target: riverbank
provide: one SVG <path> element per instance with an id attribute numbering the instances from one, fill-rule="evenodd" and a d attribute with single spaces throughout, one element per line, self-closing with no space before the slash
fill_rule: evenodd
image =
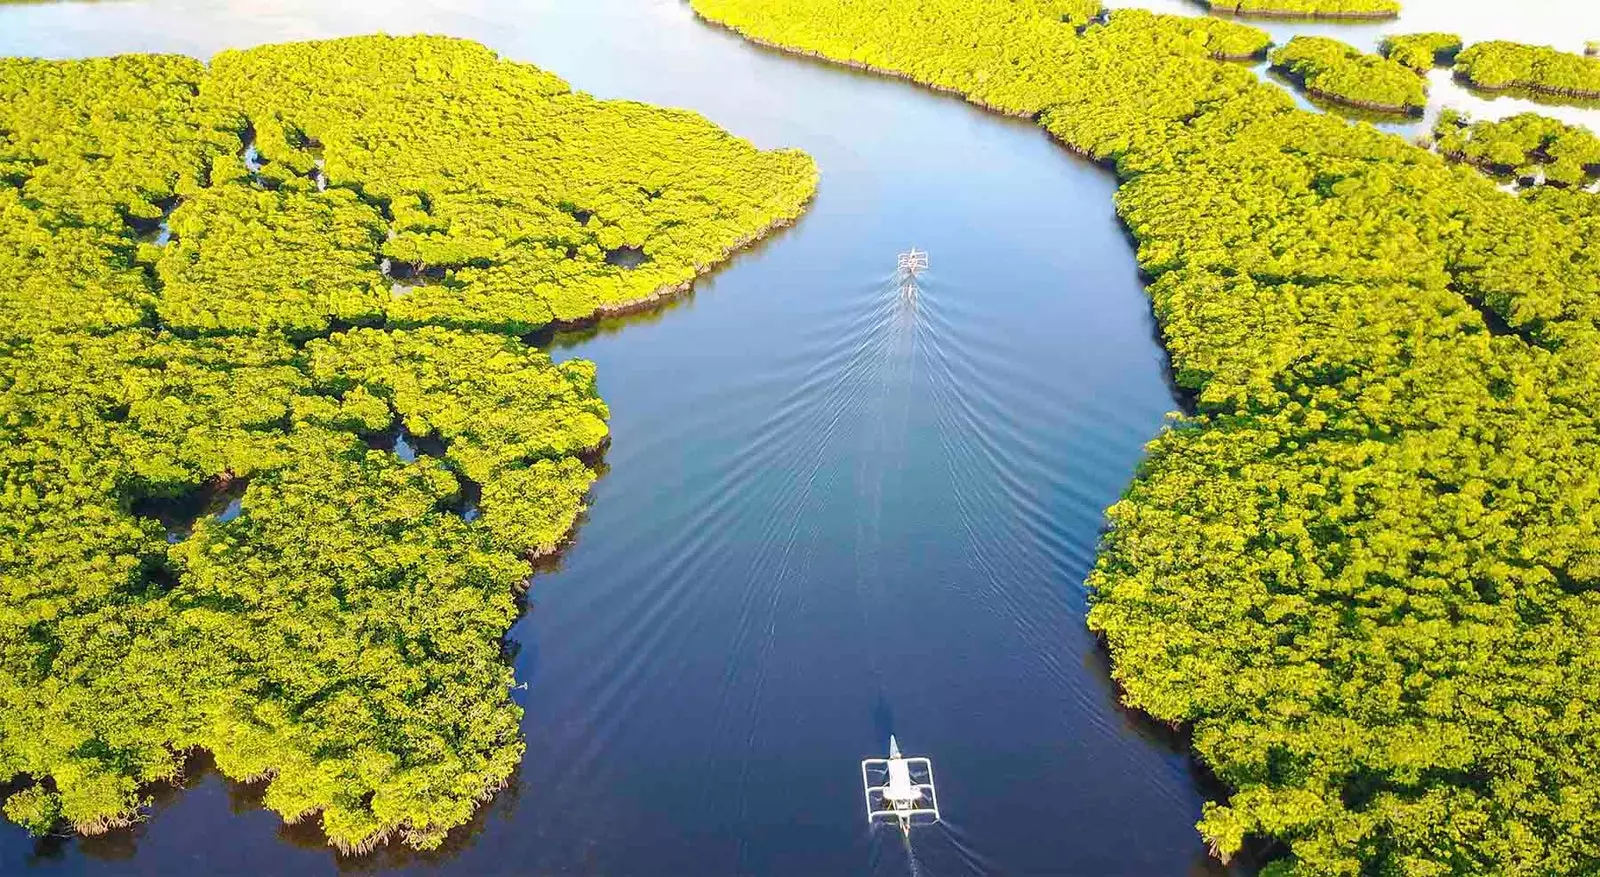
<path id="1" fill-rule="evenodd" d="M 1308 96 L 1331 103 L 1354 109 L 1389 115 L 1409 116 L 1416 118 L 1422 117 L 1426 109 L 1425 105 L 1398 104 L 1387 104 L 1350 98 L 1335 93 L 1313 88 L 1307 87 L 1303 90 Z"/>
<path id="2" fill-rule="evenodd" d="M 791 214 L 776 218 L 763 228 L 732 243 L 715 260 L 695 265 L 693 277 L 680 282 L 665 284 L 646 296 L 626 301 L 599 305 L 590 317 L 574 320 L 558 320 L 539 330 L 559 332 L 577 330 L 592 326 L 596 321 L 643 313 L 662 306 L 692 290 L 698 280 L 723 266 L 739 252 L 765 240 L 772 235 L 795 224 L 803 215 L 815 197 L 815 190 L 819 176 L 814 171 L 810 195 L 796 206 Z"/>
<path id="3" fill-rule="evenodd" d="M 721 22 L 706 15 L 691 4 L 690 8 L 699 21 L 734 34 L 754 45 L 791 56 L 821 61 L 838 66 L 908 82 L 938 93 L 955 96 L 986 110 L 1015 118 L 1034 120 L 1038 114 L 996 105 L 976 98 L 956 88 L 918 79 L 901 71 L 868 63 L 831 57 L 819 52 L 760 38 L 736 26 Z"/>
<path id="4" fill-rule="evenodd" d="M 1600 101 L 1600 89 L 1571 88 L 1546 85 L 1533 80 L 1514 80 L 1489 84 L 1474 78 L 1467 72 L 1457 70 L 1454 77 L 1463 85 L 1477 91 L 1493 94 L 1524 94 L 1559 99 L 1569 99 L 1581 101 Z"/>

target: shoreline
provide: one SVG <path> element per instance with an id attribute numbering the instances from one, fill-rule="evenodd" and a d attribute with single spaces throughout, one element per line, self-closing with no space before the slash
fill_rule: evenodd
<path id="1" fill-rule="evenodd" d="M 647 294 L 636 298 L 600 304 L 587 316 L 568 319 L 557 318 L 536 330 L 534 334 L 567 332 L 589 328 L 605 320 L 638 314 L 654 310 L 671 302 L 692 290 L 698 280 L 727 264 L 740 252 L 795 224 L 806 212 L 815 199 L 820 177 L 814 172 L 811 192 L 797 204 L 792 212 L 778 217 L 762 227 L 732 242 L 713 260 L 695 266 L 693 276 L 681 281 L 662 284 Z"/>
<path id="2" fill-rule="evenodd" d="M 849 68 L 890 78 L 902 80 L 933 91 L 957 97 L 966 102 L 998 114 L 1037 122 L 1039 116 L 1043 111 L 1033 113 L 1005 108 L 970 96 L 955 88 L 915 79 L 909 74 L 859 61 L 837 59 L 812 50 L 807 50 L 753 36 L 736 26 L 708 18 L 690 3 L 691 13 L 702 22 L 735 35 L 752 44 L 788 55 L 814 59 L 833 65 Z"/>
<path id="3" fill-rule="evenodd" d="M 1303 86 L 1304 92 L 1310 97 L 1351 108 L 1390 115 L 1419 118 L 1425 115 L 1426 110 L 1425 106 L 1383 104 L 1371 101 L 1365 101 L 1348 98 L 1318 89 Z"/>
<path id="4" fill-rule="evenodd" d="M 1209 12 L 1221 16 L 1241 18 L 1259 18 L 1281 20 L 1324 21 L 1384 21 L 1399 18 L 1399 12 L 1373 11 L 1368 12 L 1348 11 L 1307 12 L 1294 10 L 1276 9 L 1264 9 L 1242 10 L 1238 8 L 1221 8 L 1208 0 L 1197 0 Z"/>
<path id="5" fill-rule="evenodd" d="M 593 483 L 583 494 L 582 504 L 563 534 L 550 546 L 535 546 L 517 553 L 528 566 L 527 575 L 514 585 L 512 591 L 519 604 L 518 621 L 527 608 L 523 598 L 531 589 L 535 576 L 577 542 L 578 532 L 591 506 Z M 217 763 L 214 750 L 203 744 L 194 744 L 175 752 L 180 758 L 180 766 L 175 775 L 140 784 L 141 791 L 167 785 L 180 790 L 185 787 L 182 765 L 194 754 L 203 752 L 212 759 L 212 768 L 227 781 L 246 786 L 268 785 L 279 775 L 276 767 L 252 775 L 232 776 Z M 326 843 L 342 857 L 358 858 L 366 856 L 387 845 L 397 837 L 404 838 L 416 828 L 408 821 L 379 829 L 353 845 L 329 835 L 324 827 L 318 826 Z M 67 823 L 73 833 L 83 837 L 93 837 L 129 828 L 148 817 L 143 806 L 132 812 L 111 817 L 103 816 L 89 823 Z M 607 434 L 593 445 L 579 450 L 574 455 L 599 478 L 613 440 L 608 426 Z M 508 777 L 489 782 L 474 798 L 473 816 L 511 783 Z M 262 805 L 259 810 L 277 815 L 285 826 L 294 826 L 320 816 L 323 808 L 313 808 L 297 814 L 286 815 Z M 237 479 L 230 471 L 218 477 L 223 485 Z M 502 648 L 515 622 L 499 638 Z M 443 832 L 446 836 L 461 826 L 452 826 Z"/>
<path id="6" fill-rule="evenodd" d="M 1467 72 L 1457 69 L 1454 76 L 1457 81 L 1475 90 L 1498 93 L 1512 91 L 1522 91 L 1544 96 L 1582 100 L 1587 101 L 1600 100 L 1600 90 L 1590 90 L 1557 87 L 1517 80 L 1497 85 L 1484 84 L 1473 79 Z"/>

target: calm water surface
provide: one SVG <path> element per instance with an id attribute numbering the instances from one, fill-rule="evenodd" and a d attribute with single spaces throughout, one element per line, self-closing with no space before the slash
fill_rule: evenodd
<path id="1" fill-rule="evenodd" d="M 1192 828 L 1205 797 L 1179 739 L 1118 709 L 1103 659 L 1083 625 L 1084 588 L 1102 518 L 1175 403 L 1131 250 L 1112 213 L 1110 175 L 1055 148 L 1032 125 L 985 114 L 950 97 L 757 49 L 695 20 L 679 0 L 496 3 L 131 2 L 0 7 L 0 53 L 65 57 L 162 50 L 206 57 L 223 48 L 375 31 L 465 36 L 557 72 L 586 92 L 691 108 L 764 147 L 800 146 L 820 162 L 822 188 L 807 217 L 701 283 L 695 295 L 658 313 L 556 341 L 556 356 L 596 360 L 615 440 L 576 545 L 533 588 L 530 613 L 511 631 L 528 751 L 518 777 L 445 851 L 421 857 L 393 848 L 363 859 L 337 859 L 311 827 L 284 828 L 253 794 L 196 765 L 188 789 L 161 793 L 149 822 L 105 838 L 37 844 L 11 825 L 0 826 L 0 872 L 157 874 L 243 871 L 314 874 L 345 870 L 631 874 L 987 873 L 1182 875 L 1217 871 Z M 910 856 L 896 832 L 865 827 L 856 762 L 883 749 L 889 732 L 936 760 L 946 824 L 916 832 Z M 934 265 L 914 303 L 899 296 L 891 277 L 897 250 L 927 248 Z"/>

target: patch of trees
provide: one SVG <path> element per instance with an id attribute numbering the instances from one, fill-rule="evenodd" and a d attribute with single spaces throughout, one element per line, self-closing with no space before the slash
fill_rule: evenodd
<path id="1" fill-rule="evenodd" d="M 1516 88 L 1559 97 L 1600 100 L 1600 58 L 1582 56 L 1548 47 L 1504 41 L 1489 41 L 1474 44 L 1460 53 L 1455 62 L 1456 72 L 1474 87 L 1489 90 Z"/>
<path id="2" fill-rule="evenodd" d="M 523 750 L 501 645 L 534 558 L 558 549 L 581 514 L 609 428 L 589 362 L 555 363 L 515 335 L 677 284 L 802 209 L 816 177 L 809 159 L 795 152 L 761 152 L 688 113 L 572 94 L 557 78 L 460 40 L 374 37 L 224 53 L 209 69 L 188 58 L 131 55 L 78 61 L 0 60 L 0 770 L 6 817 L 34 831 L 106 832 L 139 818 L 149 783 L 177 778 L 183 752 L 202 746 L 229 777 L 265 783 L 265 805 L 290 822 L 316 817 L 335 847 L 361 852 L 394 837 L 430 849 L 507 781 Z M 240 510 L 172 528 L 158 518 L 219 492 L 240 495 Z M 397 299 L 379 265 L 384 257 L 445 278 Z M 378 448 L 399 422 L 441 450 L 412 460 Z M 630 274 L 604 262 L 606 248 L 640 246 L 651 260 Z"/>
<path id="3" fill-rule="evenodd" d="M 140 325 L 154 308 L 155 292 L 143 272 L 127 271 L 134 246 L 128 234 L 129 221 L 156 221 L 174 196 L 197 189 L 207 168 L 207 157 L 220 147 L 195 112 L 196 92 L 205 72 L 198 60 L 167 55 L 144 55 L 123 59 L 98 59 L 70 64 L 28 59 L 0 59 L 0 188 L 0 277 L 0 336 L 59 330 L 101 331 Z"/>
<path id="4" fill-rule="evenodd" d="M 1398 0 L 1200 0 L 1207 8 L 1215 12 L 1247 16 L 1305 18 L 1352 18 L 1359 19 L 1392 18 L 1399 14 L 1401 6 Z"/>
<path id="5" fill-rule="evenodd" d="M 1362 52 L 1340 41 L 1325 37 L 1296 36 L 1288 43 L 1272 52 L 1270 59 L 1273 68 L 1285 72 L 1300 82 L 1309 94 L 1350 106 L 1382 112 L 1421 114 L 1426 105 L 1427 93 L 1426 81 L 1408 67 L 1388 58 Z"/>
<path id="6" fill-rule="evenodd" d="M 1500 120 L 1473 122 L 1463 114 L 1446 109 L 1434 128 L 1435 141 L 1440 152 L 1451 159 L 1472 164 L 1495 176 L 1512 176 L 1527 183 L 1544 183 L 1563 187 L 1584 185 L 1600 173 L 1600 138 L 1586 129 L 1533 113 L 1523 113 Z"/>
<path id="7" fill-rule="evenodd" d="M 1600 866 L 1600 771 L 1595 767 L 1600 701 L 1600 449 L 1600 373 L 1600 198 L 1572 188 L 1541 187 L 1515 197 L 1478 172 L 1371 127 L 1296 109 L 1288 95 L 1234 65 L 1212 63 L 1184 20 L 1124 9 L 1079 34 L 1021 21 L 1009 41 L 982 22 L 1023 14 L 1029 3 L 957 0 L 908 5 L 885 0 L 693 0 L 701 14 L 765 41 L 873 64 L 924 81 L 971 84 L 976 94 L 1006 94 L 1070 148 L 1117 169 L 1119 213 L 1134 236 L 1177 381 L 1196 395 L 1197 411 L 1157 437 L 1126 496 L 1114 506 L 1090 587 L 1090 626 L 1105 638 L 1128 705 L 1193 730 L 1194 752 L 1233 792 L 1206 806 L 1199 830 L 1224 859 L 1255 837 L 1277 840 L 1287 852 L 1267 874 L 1594 873 Z"/>
<path id="8" fill-rule="evenodd" d="M 1440 32 L 1424 32 L 1420 33 L 1387 36 L 1382 39 L 1379 48 L 1380 55 L 1418 72 L 1425 72 L 1436 66 L 1451 64 L 1464 45 L 1459 35 Z"/>
<path id="9" fill-rule="evenodd" d="M 392 322 L 409 325 L 443 324 L 526 333 L 554 320 L 574 321 L 687 284 L 737 247 L 796 217 L 816 186 L 812 160 L 795 150 L 760 151 L 687 111 L 666 110 L 630 101 L 601 101 L 571 90 L 557 77 L 528 66 L 499 60 L 487 48 L 465 41 L 363 38 L 272 46 L 220 53 L 213 61 L 200 99 L 220 124 L 241 131 L 250 123 L 267 172 L 286 180 L 309 176 L 319 155 L 329 189 L 351 188 L 392 214 L 391 237 L 381 242 L 381 254 L 397 263 L 445 270 L 446 282 L 418 287 L 384 306 Z M 633 247 L 649 258 L 632 270 L 608 263 L 606 255 Z"/>

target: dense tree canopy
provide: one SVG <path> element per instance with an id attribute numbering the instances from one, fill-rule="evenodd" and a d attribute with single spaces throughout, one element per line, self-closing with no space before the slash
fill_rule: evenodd
<path id="1" fill-rule="evenodd" d="M 1600 99 L 1600 58 L 1582 56 L 1548 47 L 1504 41 L 1475 43 L 1459 54 L 1455 63 L 1457 72 L 1474 87 L 1493 90 L 1519 88 L 1548 95 L 1586 99 Z"/>
<path id="2" fill-rule="evenodd" d="M 135 55 L 77 61 L 0 60 L 0 770 L 5 816 L 35 831 L 101 832 L 138 818 L 145 784 L 175 777 L 186 749 L 206 747 L 227 776 L 266 782 L 265 804 L 291 822 L 317 814 L 333 845 L 361 851 L 394 836 L 430 848 L 509 778 L 523 750 L 501 647 L 532 557 L 556 550 L 579 517 L 609 430 L 589 362 L 555 363 L 515 336 L 556 320 L 584 318 L 685 283 L 726 253 L 799 213 L 815 185 L 814 166 L 798 152 L 761 152 L 689 113 L 572 94 L 558 78 L 457 39 L 371 37 L 223 53 L 208 69 L 192 59 Z M 430 439 L 438 453 L 405 459 L 390 450 L 397 430 Z M 210 499 L 238 496 L 237 509 L 185 520 Z M 627 246 L 649 259 L 632 271 L 605 258 Z"/>
<path id="3" fill-rule="evenodd" d="M 1461 38 L 1454 34 L 1439 32 L 1424 32 L 1408 34 L 1385 36 L 1379 46 L 1380 55 L 1419 72 L 1425 72 L 1438 65 L 1451 63 L 1463 46 Z"/>
<path id="4" fill-rule="evenodd" d="M 1201 0 L 1211 11 L 1247 16 L 1335 18 L 1390 18 L 1399 14 L 1402 5 L 1396 0 Z"/>
<path id="5" fill-rule="evenodd" d="M 1195 752 L 1233 791 L 1207 807 L 1199 829 L 1225 858 L 1254 836 L 1281 840 L 1289 854 L 1268 866 L 1271 874 L 1588 874 L 1600 869 L 1600 723 L 1600 423 L 1600 198 L 1568 187 L 1509 195 L 1480 173 L 1368 126 L 1296 109 L 1288 96 L 1236 66 L 1212 62 L 1191 21 L 1119 9 L 1103 27 L 1051 27 L 1045 2 L 954 0 L 910 6 L 891 0 L 692 0 L 701 14 L 765 41 L 872 65 L 988 98 L 1003 93 L 1072 149 L 1114 165 L 1122 181 L 1117 208 L 1134 236 L 1178 383 L 1193 392 L 1197 410 L 1157 438 L 1126 497 L 1116 505 L 1092 578 L 1090 625 L 1107 639 L 1126 701 L 1162 720 L 1192 726 Z M 1020 19 L 1014 27 L 992 32 L 988 19 Z"/>
<path id="6" fill-rule="evenodd" d="M 1388 58 L 1362 52 L 1340 41 L 1325 37 L 1296 36 L 1285 45 L 1273 51 L 1270 57 L 1272 66 L 1289 74 L 1301 82 L 1308 93 L 1344 104 L 1378 111 L 1421 114 L 1426 105 L 1427 92 L 1426 81 L 1408 67 Z"/>
<path id="7" fill-rule="evenodd" d="M 1561 186 L 1581 186 L 1600 173 L 1600 138 L 1586 129 L 1533 113 L 1523 113 L 1502 120 L 1473 122 L 1462 114 L 1446 109 L 1433 130 L 1440 153 L 1452 159 L 1469 163 L 1497 176 L 1514 175 L 1519 179 Z"/>

